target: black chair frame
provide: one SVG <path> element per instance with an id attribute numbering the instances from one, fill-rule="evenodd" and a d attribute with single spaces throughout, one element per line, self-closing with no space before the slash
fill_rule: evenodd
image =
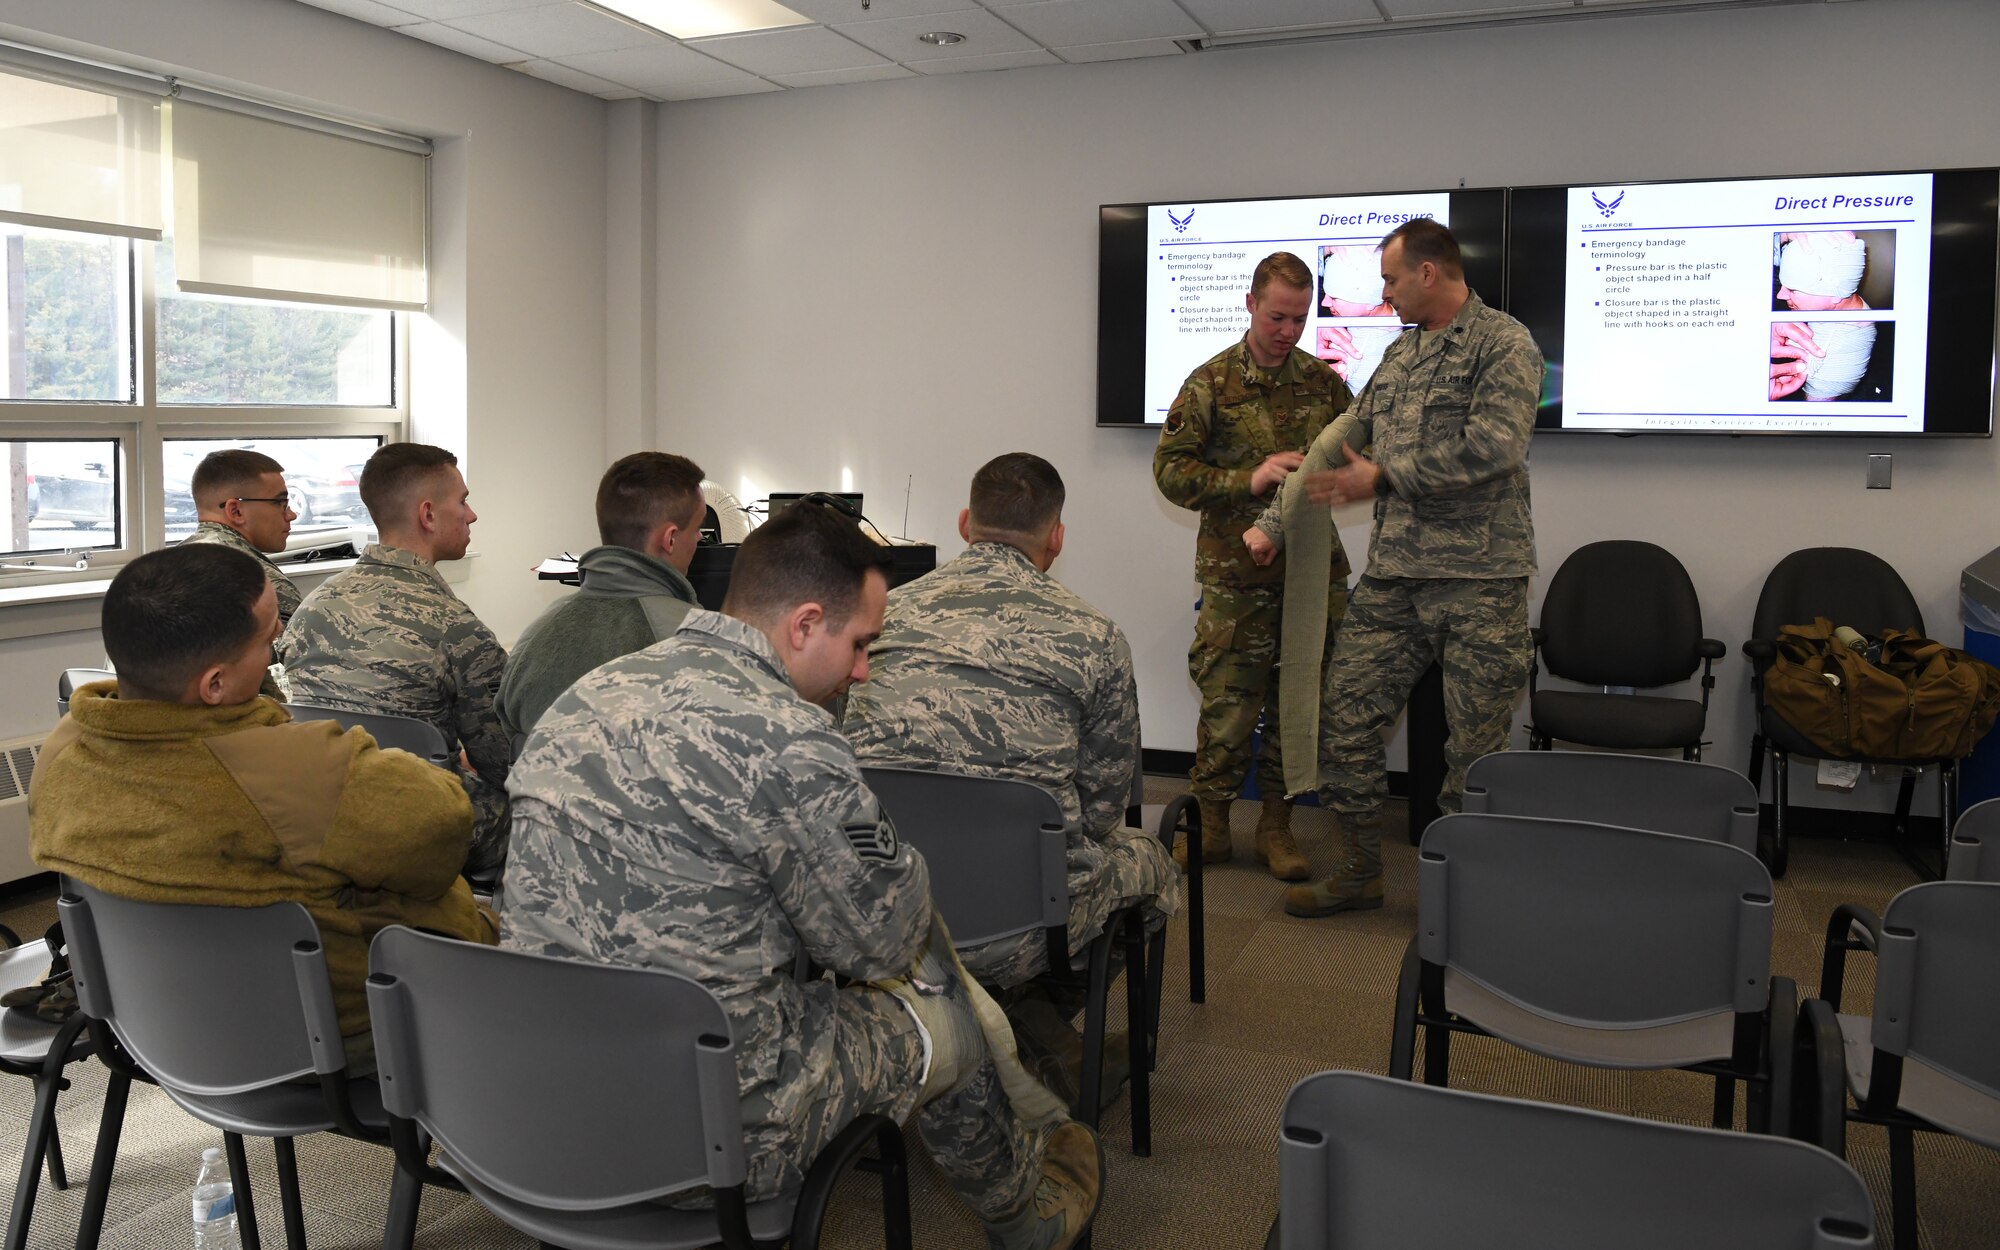
<path id="1" fill-rule="evenodd" d="M 41 1170 L 46 1165 L 50 1181 L 58 1191 L 68 1190 L 69 1183 L 55 1116 L 58 1094 L 72 1087 L 62 1073 L 67 1064 L 87 1057 L 91 1052 L 91 1039 L 84 1034 L 89 1022 L 80 1012 L 60 1028 L 39 1065 L 0 1058 L 0 1072 L 25 1077 L 33 1083 L 35 1092 L 20 1170 L 6 1229 L 5 1250 L 25 1250 L 37 1197 Z M 14 930 L 0 924 L 0 940 L 9 950 L 23 945 Z"/>

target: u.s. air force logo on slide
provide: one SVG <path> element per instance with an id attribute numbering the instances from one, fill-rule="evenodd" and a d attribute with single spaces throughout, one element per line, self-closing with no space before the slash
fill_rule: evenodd
<path id="1" fill-rule="evenodd" d="M 894 861 L 899 845 L 894 825 L 886 812 L 881 812 L 876 820 L 856 820 L 843 822 L 843 832 L 859 858 L 884 862 Z"/>

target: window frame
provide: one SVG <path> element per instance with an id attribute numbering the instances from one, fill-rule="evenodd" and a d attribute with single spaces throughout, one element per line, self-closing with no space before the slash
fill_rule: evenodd
<path id="1" fill-rule="evenodd" d="M 66 568 L 59 553 L 0 553 L 4 563 L 58 561 L 56 566 L 28 571 L 0 570 L 0 590 L 105 579 L 134 557 L 169 546 L 165 525 L 164 446 L 168 440 L 194 438 L 378 437 L 385 443 L 406 441 L 410 427 L 412 313 L 388 309 L 391 320 L 391 403 L 386 406 L 280 405 L 162 403 L 158 401 L 155 346 L 158 329 L 155 242 L 133 238 L 128 254 L 132 271 L 119 287 L 131 313 L 130 370 L 133 400 L 0 400 L 0 439 L 118 439 L 121 523 L 116 546 L 91 549 L 88 568 Z"/>

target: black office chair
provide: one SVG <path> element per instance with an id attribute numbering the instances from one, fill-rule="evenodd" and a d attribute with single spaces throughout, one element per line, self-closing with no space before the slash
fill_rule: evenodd
<path id="1" fill-rule="evenodd" d="M 1763 678 L 1775 659 L 1779 628 L 1825 618 L 1869 636 L 1889 627 L 1924 634 L 1923 614 L 1903 579 L 1890 565 L 1869 552 L 1851 548 L 1825 547 L 1798 550 L 1784 557 L 1766 579 L 1755 611 L 1751 638 L 1743 644 L 1743 653 L 1752 661 L 1751 685 L 1755 700 L 1756 723 L 1747 773 L 1753 785 L 1761 786 L 1762 764 L 1767 749 L 1772 757 L 1774 824 L 1768 863 L 1775 878 L 1783 875 L 1789 862 L 1789 766 L 1791 757 L 1824 758 L 1821 750 L 1766 705 Z M 1925 877 L 1945 875 L 1950 852 L 1949 840 L 1956 807 L 1957 763 L 1949 759 L 1870 759 L 1859 763 L 1938 769 L 1941 839 L 1937 869 L 1925 864 L 1910 844 L 1908 835 L 1915 776 L 1907 772 L 1902 780 L 1896 804 L 1895 828 L 1903 855 Z"/>
<path id="2" fill-rule="evenodd" d="M 1723 642 L 1703 636 L 1699 601 L 1685 568 L 1671 553 L 1647 541 L 1615 540 L 1586 544 L 1564 561 L 1547 586 L 1538 627 L 1531 631 L 1539 657 L 1530 669 L 1530 749 L 1547 750 L 1555 740 L 1617 750 L 1680 749 L 1685 760 L 1699 759 L 1715 660 L 1727 655 Z M 1635 694 L 1633 690 L 1663 687 L 1690 679 L 1699 666 L 1702 696 L 1697 700 Z M 1553 677 L 1603 688 L 1595 692 L 1539 689 L 1536 680 L 1544 663 Z"/>

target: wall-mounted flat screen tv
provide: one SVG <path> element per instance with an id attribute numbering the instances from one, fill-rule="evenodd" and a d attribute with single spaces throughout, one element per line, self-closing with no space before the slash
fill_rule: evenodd
<path id="1" fill-rule="evenodd" d="M 1097 426 L 1145 428 L 1160 426 L 1188 373 L 1242 336 L 1250 322 L 1245 302 L 1254 268 L 1268 254 L 1287 250 L 1302 259 L 1314 274 L 1312 313 L 1299 345 L 1334 364 L 1357 394 L 1402 326 L 1383 301 L 1377 248 L 1383 236 L 1410 217 L 1432 217 L 1447 225 L 1461 244 L 1468 280 L 1488 303 L 1504 307 L 1504 192 L 1496 189 L 1108 205 L 1100 209 L 1099 350 Z"/>
<path id="2" fill-rule="evenodd" d="M 1995 365 L 1996 223 L 2000 223 L 2000 172 L 1975 169 L 1676 182 L 1581 184 L 1510 191 L 1507 266 L 1508 309 L 1532 331 L 1548 362 L 1536 429 L 1563 432 L 1990 436 Z"/>

